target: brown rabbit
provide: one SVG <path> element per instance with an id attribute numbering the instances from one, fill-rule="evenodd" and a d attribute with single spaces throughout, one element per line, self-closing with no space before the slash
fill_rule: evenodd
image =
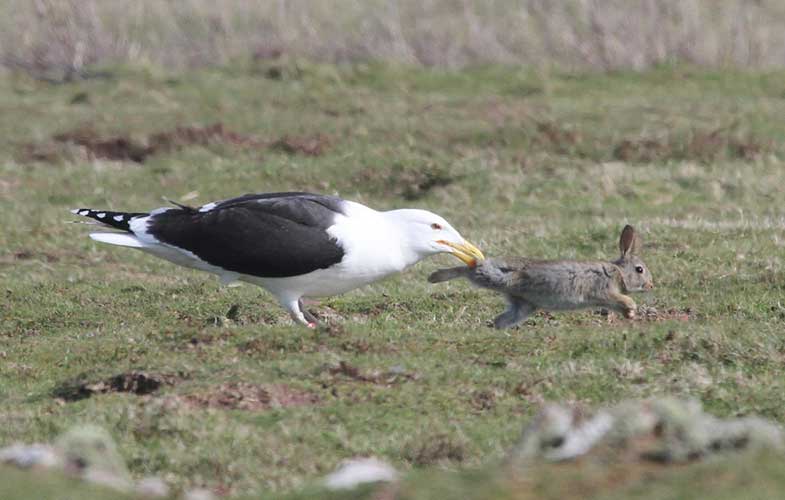
<path id="1" fill-rule="evenodd" d="M 537 309 L 554 310 L 568 310 L 591 307 L 605 307 L 619 312 L 628 318 L 635 318 L 636 303 L 625 293 L 649 290 L 653 288 L 652 276 L 643 261 L 636 254 L 641 245 L 640 239 L 632 226 L 626 225 L 622 231 L 619 244 L 621 253 L 620 258 L 614 261 L 538 260 L 514 257 L 506 258 L 491 258 L 480 261 L 475 267 L 460 267 L 437 270 L 429 276 L 428 281 L 434 283 L 465 277 L 478 286 L 505 294 L 509 304 L 508 308 L 494 320 L 494 327 L 499 328 L 511 327 L 524 320 Z"/>

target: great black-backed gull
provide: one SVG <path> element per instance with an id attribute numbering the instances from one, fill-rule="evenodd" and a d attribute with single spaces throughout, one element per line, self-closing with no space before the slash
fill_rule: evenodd
<path id="1" fill-rule="evenodd" d="M 82 208 L 71 211 L 75 214 L 88 217 L 124 232 L 101 232 L 89 234 L 93 240 L 138 249 L 183 266 L 215 273 L 225 285 L 237 281 L 251 282 L 270 291 L 296 322 L 313 327 L 318 320 L 303 307 L 303 298 L 337 295 L 368 284 L 403 270 L 428 256 L 440 253 L 451 253 L 469 266 L 484 258 L 480 250 L 466 240 L 443 218 L 426 210 L 408 209 L 377 211 L 358 203 L 331 196 L 299 192 L 251 194 L 203 205 L 197 208 L 180 205 L 156 209 L 150 212 L 120 212 Z"/>

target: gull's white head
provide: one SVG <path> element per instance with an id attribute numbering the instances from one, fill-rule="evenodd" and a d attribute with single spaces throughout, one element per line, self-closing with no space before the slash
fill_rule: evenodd
<path id="1" fill-rule="evenodd" d="M 394 217 L 401 230 L 402 235 L 409 250 L 415 253 L 419 259 L 439 253 L 450 253 L 471 267 L 475 266 L 479 260 L 483 260 L 484 256 L 478 248 L 466 240 L 442 217 L 429 211 L 417 209 L 403 209 L 386 212 Z"/>

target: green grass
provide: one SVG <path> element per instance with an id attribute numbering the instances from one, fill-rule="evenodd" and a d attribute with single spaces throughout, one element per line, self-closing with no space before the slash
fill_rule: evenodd
<path id="1" fill-rule="evenodd" d="M 664 393 L 698 397 L 710 412 L 725 416 L 755 413 L 782 422 L 784 339 L 785 172 L 783 158 L 785 74 L 708 73 L 682 67 L 606 75 L 538 74 L 493 66 L 452 73 L 379 66 L 335 67 L 300 63 L 278 69 L 279 79 L 266 78 L 270 67 L 245 65 L 174 75 L 156 69 L 109 68 L 112 77 L 56 86 L 13 75 L 0 80 L 0 396 L 0 443 L 49 441 L 74 424 L 91 421 L 110 430 L 135 477 L 158 474 L 176 487 L 203 486 L 231 494 L 288 493 L 313 484 L 346 457 L 375 454 L 414 474 L 403 484 L 403 498 L 448 496 L 463 484 L 511 486 L 489 474 L 543 400 L 573 400 L 592 405 Z M 220 289 L 216 279 L 132 251 L 91 242 L 84 227 L 65 223 L 74 207 L 144 210 L 162 206 L 161 196 L 197 204 L 244 193 L 296 189 L 333 193 L 380 208 L 419 206 L 438 212 L 489 255 L 582 258 L 615 257 L 619 228 L 632 222 L 644 235 L 644 258 L 653 273 L 656 290 L 636 299 L 664 313 L 661 321 L 609 321 L 592 311 L 537 316 L 516 330 L 496 331 L 486 325 L 504 306 L 501 298 L 458 281 L 432 286 L 424 278 L 437 267 L 456 264 L 448 257 L 433 258 L 392 279 L 324 302 L 316 310 L 336 315 L 338 327 L 315 332 L 295 327 L 267 293 L 253 286 Z M 214 143 L 151 155 L 143 164 L 90 159 L 78 148 L 52 143 L 53 134 L 90 126 L 102 137 L 126 136 L 141 144 L 150 133 L 215 122 L 263 141 L 325 134 L 330 144 L 320 157 Z M 174 382 L 148 397 L 116 392 L 65 403 L 54 395 L 76 380 L 97 381 L 132 369 L 171 376 Z M 692 485 L 716 492 L 702 465 L 662 474 L 662 482 L 602 483 L 597 498 L 669 498 Z M 317 402 L 251 411 L 197 403 L 241 381 L 308 395 Z M 738 468 L 762 479 L 737 491 L 763 493 L 783 484 L 780 459 L 765 457 L 717 467 L 731 476 Z M 342 360 L 364 373 L 404 372 L 367 383 L 334 371 Z M 54 151 L 56 162 L 32 161 L 30 149 Z M 240 309 L 234 321 L 220 320 L 235 303 Z M 542 488 L 541 495 L 558 499 L 563 492 Z M 632 156 L 618 152 L 626 140 Z"/>

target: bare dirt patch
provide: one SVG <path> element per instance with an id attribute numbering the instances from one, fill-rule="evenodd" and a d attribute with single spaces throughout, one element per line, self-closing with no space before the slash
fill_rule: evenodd
<path id="1" fill-rule="evenodd" d="M 680 136 L 672 135 L 665 138 L 652 138 L 648 137 L 623 139 L 614 147 L 613 155 L 615 159 L 627 162 L 645 163 L 658 161 L 681 160 L 697 161 L 706 163 L 723 158 L 751 161 L 766 153 L 771 152 L 773 148 L 772 144 L 760 140 L 749 134 L 743 135 L 736 132 L 736 124 L 711 130 L 692 130 Z"/>
<path id="2" fill-rule="evenodd" d="M 100 137 L 99 133 L 92 128 L 86 127 L 54 135 L 52 139 L 55 144 L 72 145 L 80 146 L 89 159 L 104 159 L 142 163 L 151 152 L 149 148 L 139 144 L 130 137 L 126 136 Z"/>
<path id="3" fill-rule="evenodd" d="M 426 437 L 417 436 L 405 445 L 402 455 L 409 462 L 419 467 L 440 463 L 445 461 L 462 462 L 467 458 L 468 452 L 466 443 L 462 440 L 447 434 L 438 434 Z"/>
<path id="4" fill-rule="evenodd" d="M 708 163 L 723 159 L 747 161 L 753 161 L 776 150 L 772 140 L 759 137 L 751 132 L 740 130 L 739 122 L 735 122 L 715 128 L 694 128 L 677 131 L 665 130 L 655 134 L 643 133 L 639 135 L 624 137 L 607 147 L 608 140 L 584 124 L 525 118 L 521 120 L 512 120 L 494 124 L 496 129 L 448 138 L 448 143 L 454 145 L 471 145 L 485 147 L 515 147 L 521 149 L 515 158 L 522 168 L 529 168 L 529 156 L 534 150 L 581 158 L 587 158 L 599 161 L 617 160 L 630 163 L 643 163 L 677 161 L 689 161 Z"/>
<path id="5" fill-rule="evenodd" d="M 681 308 L 670 308 L 660 310 L 656 308 L 648 306 L 639 306 L 637 319 L 644 321 L 667 321 L 671 320 L 684 321 L 691 321 L 696 319 L 697 314 L 691 307 Z"/>
<path id="6" fill-rule="evenodd" d="M 243 382 L 230 382 L 218 386 L 204 392 L 191 394 L 180 397 L 180 399 L 193 406 L 203 408 L 214 408 L 228 410 L 265 411 L 274 408 L 283 408 L 316 404 L 319 400 L 318 396 L 304 390 L 296 389 L 284 384 L 260 385 Z"/>
<path id="7" fill-rule="evenodd" d="M 43 261 L 49 263 L 55 263 L 60 261 L 60 256 L 47 252 L 38 252 L 27 249 L 22 249 L 14 252 L 11 256 L 12 260 L 16 261 L 35 260 Z M 4 259 L 0 258 L 0 263 L 2 263 Z"/>
<path id="8" fill-rule="evenodd" d="M 273 140 L 264 140 L 260 138 L 228 129 L 223 123 L 218 122 L 207 126 L 178 126 L 173 129 L 134 138 L 128 134 L 105 136 L 89 125 L 53 135 L 51 139 L 42 143 L 24 144 L 21 149 L 21 160 L 26 161 L 35 161 L 53 163 L 70 158 L 102 159 L 114 161 L 128 161 L 142 164 L 150 157 L 157 154 L 181 150 L 193 146 L 227 146 L 240 149 L 284 151 L 289 154 L 302 154 L 312 156 L 320 156 L 330 147 L 330 139 L 323 135 L 290 137 L 286 136 Z"/>
<path id="9" fill-rule="evenodd" d="M 207 146 L 211 144 L 222 144 L 245 148 L 258 148 L 266 146 L 264 142 L 252 136 L 227 129 L 222 123 L 220 122 L 205 127 L 191 126 L 179 126 L 172 130 L 153 134 L 148 137 L 148 148 L 152 153 L 175 150 L 194 145 Z"/>
<path id="10" fill-rule="evenodd" d="M 81 377 L 67 381 L 54 389 L 53 396 L 68 401 L 75 401 L 88 398 L 94 395 L 117 392 L 131 393 L 137 395 L 147 395 L 155 392 L 165 385 L 173 385 L 181 376 L 169 374 L 161 374 L 139 371 L 132 371 L 115 375 L 105 379 L 89 381 Z"/>
<path id="11" fill-rule="evenodd" d="M 328 369 L 329 373 L 334 376 L 344 377 L 354 381 L 370 383 L 382 385 L 393 385 L 409 381 L 416 380 L 420 377 L 414 373 L 406 372 L 402 367 L 394 367 L 384 372 L 376 370 L 364 373 L 358 368 L 344 361 L 340 361 L 338 365 Z"/>
<path id="12" fill-rule="evenodd" d="M 613 153 L 615 159 L 627 162 L 633 162 L 646 163 L 665 159 L 671 156 L 668 145 L 660 140 L 643 138 L 639 139 L 624 139 L 615 146 Z"/>
<path id="13" fill-rule="evenodd" d="M 198 331 L 191 335 L 184 338 L 186 344 L 178 344 L 178 347 L 184 348 L 190 350 L 195 349 L 199 349 L 215 345 L 225 345 L 228 340 L 232 337 L 232 333 L 227 330 L 221 330 L 217 332 L 206 331 Z"/>
<path id="14" fill-rule="evenodd" d="M 322 134 L 318 134 L 313 136 L 284 136 L 274 141 L 269 145 L 270 149 L 284 152 L 288 154 L 301 154 L 309 156 L 320 156 L 324 154 L 331 144 L 330 138 Z"/>
<path id="15" fill-rule="evenodd" d="M 653 321 L 657 322 L 662 321 L 691 321 L 695 320 L 698 313 L 689 307 L 683 308 L 675 308 L 659 309 L 653 306 L 639 305 L 634 321 Z M 595 313 L 604 317 L 609 324 L 613 324 L 628 321 L 627 319 L 620 316 L 605 309 L 601 309 Z"/>
<path id="16" fill-rule="evenodd" d="M 257 338 L 242 343 L 237 346 L 237 348 L 240 352 L 251 355 L 259 355 L 266 354 L 270 352 L 271 348 L 270 342 L 264 339 Z"/>
<path id="17" fill-rule="evenodd" d="M 372 345 L 368 341 L 364 339 L 355 339 L 353 340 L 348 340 L 342 343 L 341 343 L 340 347 L 343 351 L 348 352 L 360 354 L 366 353 L 372 349 Z"/>
<path id="18" fill-rule="evenodd" d="M 253 137 L 229 130 L 221 122 L 206 126 L 179 126 L 171 130 L 159 132 L 140 138 L 134 138 L 127 134 L 110 136 L 104 136 L 91 126 L 84 126 L 52 136 L 51 140 L 40 144 L 28 144 L 23 146 L 22 155 L 24 159 L 54 163 L 70 156 L 83 157 L 89 160 L 102 159 L 117 161 L 129 161 L 142 164 L 151 156 L 159 153 L 179 150 L 191 146 L 198 145 L 205 146 L 221 144 L 245 148 L 258 148 L 265 147 L 265 143 Z"/>
<path id="19" fill-rule="evenodd" d="M 572 152 L 574 148 L 584 142 L 584 138 L 580 131 L 568 128 L 557 123 L 548 121 L 541 121 L 536 123 L 536 133 L 533 139 L 535 143 L 546 149 L 561 153 L 568 153 Z"/>
<path id="20" fill-rule="evenodd" d="M 492 390 L 478 390 L 473 392 L 469 401 L 470 405 L 477 411 L 481 412 L 491 410 L 496 407 L 497 392 Z"/>
<path id="21" fill-rule="evenodd" d="M 460 176 L 455 175 L 448 167 L 434 164 L 420 164 L 411 166 L 395 165 L 386 168 L 370 167 L 362 169 L 354 175 L 354 181 L 359 185 L 374 187 L 376 191 L 395 196 L 399 196 L 410 201 L 418 200 L 426 196 L 434 189 L 447 186 L 460 179 Z"/>

